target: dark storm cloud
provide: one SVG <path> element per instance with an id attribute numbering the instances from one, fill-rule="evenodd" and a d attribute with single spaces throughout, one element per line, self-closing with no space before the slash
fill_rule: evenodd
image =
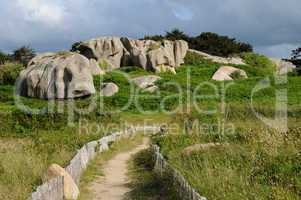
<path id="1" fill-rule="evenodd" d="M 39 51 L 50 51 L 64 49 L 69 49 L 73 42 L 105 35 L 127 36 L 138 38 L 146 34 L 162 34 L 167 30 L 177 27 L 184 30 L 190 34 L 194 35 L 204 31 L 212 31 L 238 38 L 240 40 L 252 43 L 259 52 L 274 56 L 283 56 L 288 55 L 289 51 L 301 43 L 300 33 L 301 29 L 301 5 L 300 0 L 202 0 L 88 0 L 0 0 L 0 49 L 10 51 L 23 44 L 30 44 Z"/>

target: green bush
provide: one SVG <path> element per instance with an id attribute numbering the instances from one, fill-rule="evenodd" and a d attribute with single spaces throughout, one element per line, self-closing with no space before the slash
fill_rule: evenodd
<path id="1" fill-rule="evenodd" d="M 252 46 L 249 44 L 240 42 L 233 38 L 230 38 L 226 36 L 221 36 L 215 33 L 207 32 L 205 32 L 194 38 L 192 38 L 189 44 L 190 48 L 206 52 L 206 53 L 218 56 L 226 57 L 230 56 L 234 54 L 245 52 L 252 52 L 253 50 Z"/>
<path id="2" fill-rule="evenodd" d="M 266 56 L 254 53 L 242 53 L 240 56 L 246 63 L 247 64 L 253 67 L 260 68 L 266 68 L 264 69 L 271 68 L 275 68 L 275 66 L 272 61 L 268 58 Z"/>
<path id="3" fill-rule="evenodd" d="M 0 84 L 14 84 L 19 75 L 19 73 L 25 68 L 21 65 L 23 64 L 11 63 L 6 63 L 2 65 L 0 65 Z"/>
<path id="4" fill-rule="evenodd" d="M 7 62 L 11 61 L 11 56 L 0 51 L 0 65 L 2 65 L 6 63 Z"/>
<path id="5" fill-rule="evenodd" d="M 109 66 L 109 63 L 104 59 L 103 59 L 98 63 L 100 64 L 98 64 L 101 69 L 104 70 L 108 70 Z"/>
<path id="6" fill-rule="evenodd" d="M 206 59 L 202 56 L 196 53 L 192 52 L 187 52 L 186 56 L 184 60 L 185 64 L 197 66 L 204 64 L 208 64 L 213 63 L 210 60 Z"/>
<path id="7" fill-rule="evenodd" d="M 196 37 L 192 37 L 186 34 L 182 31 L 178 29 L 174 29 L 168 33 L 167 31 L 165 35 L 145 36 L 144 39 L 149 39 L 157 41 L 162 41 L 166 39 L 169 40 L 184 40 L 188 42 L 190 48 L 208 53 L 214 55 L 219 56 L 226 57 L 244 52 L 252 52 L 254 48 L 250 44 L 238 41 L 234 38 L 231 38 L 227 36 L 222 36 L 215 33 L 207 32 L 202 33 Z"/>
<path id="8" fill-rule="evenodd" d="M 236 71 L 229 76 L 234 80 L 239 80 L 244 78 L 245 77 L 241 76 L 240 72 Z"/>
<path id="9" fill-rule="evenodd" d="M 23 46 L 20 48 L 15 50 L 12 56 L 14 60 L 15 61 L 21 63 L 25 66 L 27 66 L 27 65 L 32 58 L 36 56 L 36 53 L 34 49 L 33 49 L 29 46 Z"/>

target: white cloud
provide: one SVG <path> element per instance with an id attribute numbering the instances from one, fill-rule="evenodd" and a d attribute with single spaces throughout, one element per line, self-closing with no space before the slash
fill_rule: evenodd
<path id="1" fill-rule="evenodd" d="M 140 38 L 147 34 L 161 34 L 173 28 L 179 28 L 191 35 L 197 35 L 205 31 L 215 32 L 237 38 L 238 40 L 251 43 L 257 51 L 272 56 L 282 57 L 288 56 L 297 43 L 301 44 L 300 34 L 301 30 L 301 7 L 300 0 L 215 0 L 98 0 L 0 0 L 0 49 L 9 51 L 24 45 L 30 45 L 38 51 L 52 51 L 64 49 L 69 49 L 72 43 L 78 41 L 104 35 L 129 36 L 135 38 Z"/>
<path id="2" fill-rule="evenodd" d="M 181 20 L 188 21 L 193 19 L 194 13 L 192 9 L 187 6 L 188 4 L 189 6 L 189 2 L 177 1 L 171 0 L 167 0 L 166 3 L 170 6 L 175 17 Z"/>
<path id="3" fill-rule="evenodd" d="M 65 9 L 63 5 L 60 1 L 50 0 L 52 1 L 42 0 L 17 0 L 17 5 L 21 11 L 24 16 L 25 21 L 36 22 L 40 22 L 46 25 L 55 26 L 63 23 L 64 18 L 66 14 L 66 13 Z"/>

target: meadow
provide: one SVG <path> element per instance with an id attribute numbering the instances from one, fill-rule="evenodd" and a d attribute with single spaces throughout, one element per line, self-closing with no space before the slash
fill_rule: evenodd
<path id="1" fill-rule="evenodd" d="M 32 190 L 42 182 L 43 173 L 51 163 L 57 163 L 64 166 L 81 146 L 85 143 L 99 138 L 109 131 L 80 132 L 80 122 L 85 119 L 87 126 L 113 124 L 119 125 L 125 122 L 140 124 L 147 120 L 170 124 L 177 124 L 178 128 L 170 131 L 166 137 L 153 138 L 154 142 L 160 145 L 164 154 L 169 160 L 193 185 L 202 195 L 212 199 L 300 199 L 301 193 L 301 134 L 301 77 L 289 75 L 284 83 L 279 84 L 274 76 L 274 66 L 264 57 L 252 54 L 243 55 L 248 65 L 235 66 L 246 71 L 249 79 L 224 82 L 211 81 L 211 77 L 221 64 L 213 63 L 195 55 L 187 55 L 186 64 L 178 68 L 176 75 L 167 73 L 158 74 L 162 79 L 157 82 L 158 92 L 152 93 L 146 92 L 131 84 L 127 79 L 143 75 L 155 75 L 136 67 L 125 67 L 94 78 L 95 85 L 98 91 L 102 82 L 115 82 L 119 87 L 119 92 L 111 97 L 101 97 L 98 93 L 90 97 L 76 100 L 72 103 L 78 108 L 87 108 L 91 101 L 97 101 L 96 108 L 87 114 L 82 114 L 76 111 L 72 112 L 72 124 L 69 124 L 70 110 L 68 101 L 54 101 L 49 108 L 48 101 L 21 97 L 21 102 L 31 108 L 40 109 L 38 114 L 31 111 L 24 112 L 19 109 L 15 103 L 14 90 L 14 81 L 16 77 L 16 73 L 3 72 L 2 81 L 0 88 L 0 198 L 13 200 L 26 199 Z M 288 120 L 288 131 L 284 134 L 270 128 L 257 118 L 253 111 L 267 117 L 273 117 L 275 113 L 276 91 L 287 90 Z M 197 150 L 187 154 L 184 149 L 195 144 L 203 144 L 217 142 L 226 145 L 205 149 Z M 253 88 L 258 84 L 266 86 L 252 95 Z M 226 128 L 221 131 L 220 124 L 224 124 Z M 200 125 L 195 129 L 195 122 Z M 205 128 L 208 124 L 213 126 Z M 198 98 L 191 99 L 194 95 Z"/>

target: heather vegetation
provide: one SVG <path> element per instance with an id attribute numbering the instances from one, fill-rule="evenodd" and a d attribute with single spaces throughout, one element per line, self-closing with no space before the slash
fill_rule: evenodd
<path id="1" fill-rule="evenodd" d="M 232 39 L 208 33 L 196 37 L 196 42 L 189 45 L 197 45 L 196 49 L 222 56 L 238 54 L 243 58 L 247 65 L 232 65 L 237 68 L 242 69 L 248 74 L 249 79 L 242 79 L 236 74 L 232 75 L 235 81 L 218 82 L 211 80 L 212 76 L 223 64 L 211 62 L 196 54 L 188 53 L 184 65 L 176 69 L 177 74 L 165 73 L 156 74 L 162 78 L 156 82 L 159 91 L 153 93 L 147 92 L 132 84 L 128 80 L 138 76 L 155 74 L 136 67 L 125 67 L 93 77 L 97 93 L 92 96 L 71 101 L 54 101 L 49 108 L 49 101 L 20 97 L 21 103 L 31 108 L 40 109 L 38 113 L 21 111 L 15 103 L 14 83 L 29 57 L 33 57 L 34 51 L 21 49 L 14 57 L 0 53 L 0 164 L 0 199 L 26 199 L 36 186 L 41 184 L 43 173 L 51 163 L 66 164 L 78 149 L 85 143 L 99 138 L 113 129 L 95 130 L 95 124 L 107 125 L 112 123 L 118 126 L 124 122 L 142 124 L 145 119 L 158 123 L 177 124 L 178 128 L 169 130 L 169 135 L 162 137 L 154 137 L 153 142 L 159 144 L 163 153 L 173 166 L 179 170 L 203 196 L 214 199 L 300 199 L 301 193 L 300 155 L 301 113 L 300 107 L 301 97 L 301 78 L 290 73 L 285 83 L 278 84 L 274 76 L 275 67 L 269 59 L 264 56 L 252 53 L 252 47 Z M 256 115 L 273 118 L 275 114 L 276 91 L 280 91 L 287 89 L 288 121 L 288 129 L 284 134 L 263 123 Z M 147 196 L 152 192 L 145 194 L 145 185 L 137 179 L 147 177 L 147 186 L 151 186 L 157 190 L 161 189 L 153 185 L 158 183 L 149 171 L 132 175 L 137 184 L 132 187 Z M 99 93 L 102 82 L 113 82 L 119 86 L 119 92 L 112 97 L 102 97 Z M 189 36 L 181 32 L 173 31 L 164 36 L 146 37 L 151 39 L 160 40 L 165 38 L 190 40 Z M 97 103 L 96 108 L 87 114 L 72 110 L 72 124 L 70 124 L 70 102 L 79 109 L 87 108 L 95 98 Z M 133 167 L 148 168 L 142 164 L 146 159 L 147 152 L 143 152 L 133 160 Z M 185 149 L 197 144 L 206 144 L 220 142 L 220 146 L 195 149 L 187 153 Z M 252 93 L 258 84 L 265 84 L 263 89 Z M 212 48 L 210 44 L 214 46 L 225 47 L 223 51 Z M 199 98 L 191 100 L 192 94 L 200 94 Z M 133 198 L 137 198 L 137 194 L 133 193 Z M 106 67 L 106 62 L 99 66 Z M 221 89 L 227 87 L 226 93 Z"/>

